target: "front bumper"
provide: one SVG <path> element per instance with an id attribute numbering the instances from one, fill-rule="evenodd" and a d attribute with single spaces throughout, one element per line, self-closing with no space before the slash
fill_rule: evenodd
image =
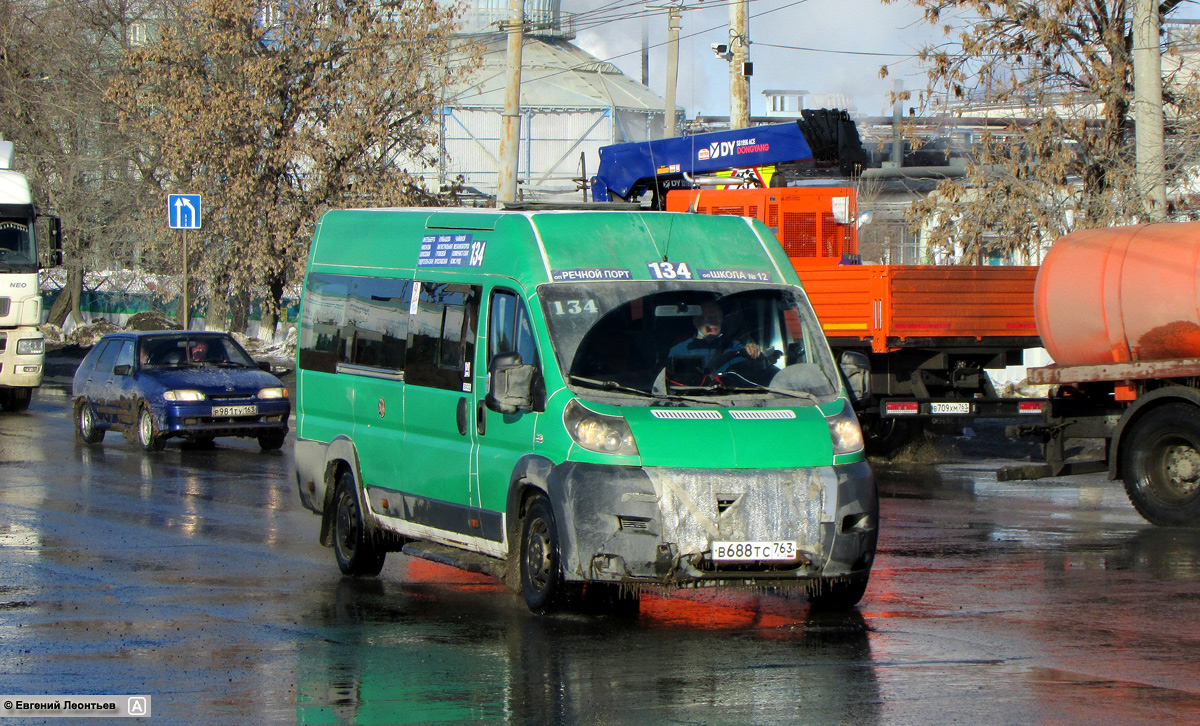
<path id="1" fill-rule="evenodd" d="M 30 339 L 42 339 L 43 335 L 35 330 L 31 332 L 23 329 L 4 331 L 4 339 L 0 346 L 0 387 L 37 387 L 41 385 L 44 372 L 44 353 L 28 354 L 17 354 L 18 341 Z"/>
<path id="2" fill-rule="evenodd" d="M 272 430 L 287 429 L 290 412 L 290 401 L 286 399 L 247 400 L 243 403 L 257 405 L 257 414 L 250 416 L 213 417 L 212 413 L 214 405 L 213 401 L 177 403 L 165 402 L 161 410 L 155 412 L 159 431 L 170 436 L 255 436 Z"/>
<path id="3" fill-rule="evenodd" d="M 866 575 L 873 562 L 878 532 L 878 503 L 873 475 L 867 462 L 825 467 L 766 470 L 725 470 L 613 467 L 568 462 L 553 469 L 547 482 L 552 501 L 560 517 L 560 551 L 567 580 L 617 582 L 627 585 L 737 585 L 818 587 L 821 581 Z M 729 563 L 712 561 L 713 541 L 775 541 L 794 540 L 800 553 L 795 561 Z"/>

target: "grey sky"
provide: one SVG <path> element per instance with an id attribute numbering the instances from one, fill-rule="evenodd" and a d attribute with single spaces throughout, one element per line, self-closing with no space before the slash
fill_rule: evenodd
<path id="1" fill-rule="evenodd" d="M 897 77 L 910 89 L 924 88 L 924 72 L 913 56 L 917 48 L 937 36 L 922 20 L 920 11 L 904 2 L 886 6 L 874 0 L 749 0 L 751 57 L 754 67 L 750 93 L 752 114 L 764 112 L 763 89 L 807 90 L 815 95 L 806 100 L 806 107 L 849 106 L 860 113 L 871 115 L 891 113 L 886 97 Z M 685 0 L 683 7 L 677 101 L 690 118 L 698 114 L 724 115 L 728 114 L 728 64 L 714 55 L 710 44 L 728 40 L 728 5 L 722 0 Z M 574 43 L 597 56 L 611 61 L 632 78 L 641 79 L 642 8 L 630 0 L 562 0 L 562 10 L 579 14 L 580 30 Z M 666 11 L 649 16 L 650 67 L 649 86 L 662 96 L 665 87 Z M 599 8 L 615 8 L 604 15 L 639 15 L 593 27 L 589 23 Z M 891 74 L 888 79 L 879 79 L 879 68 L 887 64 Z M 650 0 L 650 5 L 665 5 L 665 0 Z M 788 46 L 813 50 L 788 49 L 771 46 Z"/>

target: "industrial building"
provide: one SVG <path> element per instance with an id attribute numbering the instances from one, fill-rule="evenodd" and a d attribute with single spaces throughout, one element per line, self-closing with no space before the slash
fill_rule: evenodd
<path id="1" fill-rule="evenodd" d="M 614 64 L 599 59 L 574 45 L 574 15 L 560 11 L 560 0 L 525 0 L 526 30 L 522 51 L 518 196 L 527 200 L 583 200 L 582 183 L 595 170 L 600 146 L 662 137 L 663 99 L 644 85 L 624 75 Z M 465 84 L 447 89 L 442 109 L 438 167 L 422 173 L 431 189 L 443 189 L 461 175 L 468 197 L 475 196 L 482 201 L 496 193 L 501 120 L 506 88 L 506 35 L 500 30 L 509 13 L 507 0 L 478 0 L 466 13 L 462 31 L 464 39 L 475 40 L 482 48 L 482 65 Z"/>

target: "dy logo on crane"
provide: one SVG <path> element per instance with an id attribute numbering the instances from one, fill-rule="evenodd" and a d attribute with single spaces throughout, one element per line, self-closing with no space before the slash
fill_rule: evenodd
<path id="1" fill-rule="evenodd" d="M 174 229 L 201 229 L 201 194 L 168 194 L 167 205 L 169 228 Z"/>

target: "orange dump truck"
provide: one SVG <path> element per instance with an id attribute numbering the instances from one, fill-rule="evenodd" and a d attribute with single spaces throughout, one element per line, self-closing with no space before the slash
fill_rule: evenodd
<path id="1" fill-rule="evenodd" d="M 666 210 L 757 217 L 776 233 L 800 276 L 835 355 L 852 350 L 866 354 L 871 362 L 871 399 L 859 402 L 858 413 L 879 450 L 897 446 L 922 429 L 956 429 L 972 417 L 1002 417 L 1040 414 L 1041 401 L 999 397 L 985 371 L 1022 363 L 1024 349 L 1039 347 L 1033 302 L 1037 267 L 993 266 L 860 264 L 857 241 L 857 211 L 855 189 L 846 187 L 782 187 L 776 188 L 671 191 L 667 196 Z"/>

